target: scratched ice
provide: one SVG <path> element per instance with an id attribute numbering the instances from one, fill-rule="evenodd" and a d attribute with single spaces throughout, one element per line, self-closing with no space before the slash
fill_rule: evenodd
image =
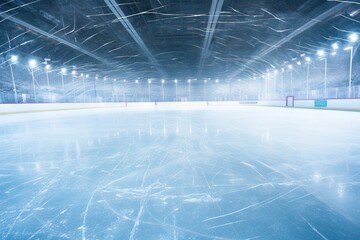
<path id="1" fill-rule="evenodd" d="M 153 109 L 123 110 L 92 110 L 6 115 L 0 117 L 0 239 L 300 239 L 360 239 L 360 114 L 355 112 L 325 111 L 271 108 L 244 108 L 237 109 L 202 109 L 183 111 Z"/>

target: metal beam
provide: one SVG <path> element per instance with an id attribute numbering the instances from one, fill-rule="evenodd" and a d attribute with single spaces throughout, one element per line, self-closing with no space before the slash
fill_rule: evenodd
<path id="1" fill-rule="evenodd" d="M 202 72 L 205 61 L 207 57 L 210 46 L 216 27 L 218 19 L 220 15 L 221 10 L 224 0 L 212 0 L 212 3 L 209 15 L 207 27 L 201 55 L 200 60 L 200 62 L 198 72 L 198 78 Z"/>
<path id="2" fill-rule="evenodd" d="M 8 14 L 4 13 L 0 13 L 0 17 L 13 22 L 28 29 L 46 37 L 56 41 L 65 45 L 84 54 L 105 64 L 109 65 L 110 63 L 105 59 L 93 53 L 88 49 L 84 46 L 81 45 L 77 43 L 72 42 L 72 41 L 64 36 L 61 37 L 54 34 L 51 34 L 35 26 L 28 23 Z"/>
<path id="3" fill-rule="evenodd" d="M 125 28 L 130 35 L 140 47 L 145 54 L 146 56 L 162 75 L 164 75 L 164 74 L 157 60 L 152 54 L 147 47 L 130 22 L 127 18 L 127 17 L 121 9 L 115 0 L 104 0 L 104 1 L 116 17 Z"/>
<path id="4" fill-rule="evenodd" d="M 295 37 L 319 23 L 323 21 L 329 17 L 334 16 L 340 11 L 349 6 L 347 3 L 340 3 L 321 14 L 317 17 L 309 21 L 289 34 L 289 35 L 283 38 L 277 42 L 273 44 L 268 48 L 266 50 L 262 51 L 257 55 L 255 56 L 250 60 L 240 69 L 234 72 L 230 77 L 230 78 L 234 78 L 245 70 L 245 68 L 249 68 L 250 65 L 259 60 L 264 58 L 267 55 L 291 40 Z"/>

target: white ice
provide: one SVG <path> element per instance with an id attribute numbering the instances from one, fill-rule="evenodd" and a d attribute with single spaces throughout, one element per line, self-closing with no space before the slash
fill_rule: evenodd
<path id="1" fill-rule="evenodd" d="M 149 109 L 105 109 L 0 115 L 0 239 L 6 239 L 352 239 L 360 239 L 360 112 L 260 107 L 204 107 L 191 110 Z"/>

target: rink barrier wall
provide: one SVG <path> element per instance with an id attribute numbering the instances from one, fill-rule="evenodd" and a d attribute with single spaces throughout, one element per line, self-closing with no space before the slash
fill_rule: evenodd
<path id="1" fill-rule="evenodd" d="M 353 110 L 360 111 L 360 99 L 318 99 L 321 100 L 326 101 L 326 106 L 319 106 L 315 107 L 315 101 L 317 100 L 296 100 L 295 98 L 295 107 L 306 108 L 326 109 L 345 110 Z"/>
<path id="2" fill-rule="evenodd" d="M 12 114 L 16 113 L 37 112 L 51 111 L 70 110 L 90 109 L 99 108 L 112 108 L 125 107 L 125 103 L 47 103 L 41 103 L 37 104 L 0 104 L 0 114 Z"/>
<path id="3" fill-rule="evenodd" d="M 209 102 L 146 102 L 121 102 L 119 103 L 48 103 L 26 104 L 0 104 L 0 114 L 11 114 L 22 113 L 39 112 L 54 111 L 77 110 L 81 110 L 103 108 L 133 108 L 154 107 L 170 107 L 189 108 L 196 107 L 205 106 L 209 105 Z M 238 102 L 234 102 L 233 105 L 238 104 Z M 232 103 L 226 103 L 226 105 L 230 105 Z"/>
<path id="4" fill-rule="evenodd" d="M 360 99 L 313 99 L 309 100 L 301 99 L 296 99 L 295 97 L 294 102 L 294 108 L 307 108 L 318 109 L 341 110 L 345 110 L 360 111 Z M 281 100 L 277 101 L 258 101 L 258 106 L 284 107 L 286 107 L 286 100 Z M 318 103 L 320 102 L 321 104 Z"/>
<path id="5" fill-rule="evenodd" d="M 280 107 L 286 107 L 286 100 L 280 100 L 278 101 L 210 101 L 188 102 L 131 102 L 109 103 L 55 103 L 23 104 L 0 104 L 0 114 L 10 114 L 32 112 L 57 111 L 64 110 L 79 110 L 83 109 L 110 108 L 133 108 L 154 107 L 154 108 L 158 107 L 177 108 L 184 109 L 202 107 L 206 106 L 221 107 L 244 106 L 257 106 Z M 308 108 L 323 109 L 346 110 L 360 111 L 360 99 L 326 99 L 326 104 L 321 107 L 315 107 L 315 100 L 299 100 L 295 99 L 294 104 L 294 108 Z"/>

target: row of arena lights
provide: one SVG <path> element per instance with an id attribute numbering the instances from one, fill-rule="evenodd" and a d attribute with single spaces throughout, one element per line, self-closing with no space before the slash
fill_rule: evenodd
<path id="1" fill-rule="evenodd" d="M 37 96 L 36 92 L 35 83 L 34 71 L 39 68 L 40 63 L 34 59 L 30 59 L 28 62 L 28 66 L 30 70 L 32 78 L 33 92 L 35 102 L 37 102 Z M 19 59 L 17 55 L 11 55 L 10 60 L 10 67 L 12 75 L 13 85 L 14 97 L 16 102 L 18 101 L 17 97 L 17 93 L 16 84 L 13 72 L 12 65 L 17 64 Z M 50 90 L 50 86 L 49 73 L 53 71 L 52 66 L 45 61 L 45 67 L 44 67 L 46 75 L 48 87 L 49 100 L 51 96 Z M 59 72 L 61 75 L 62 86 L 63 94 L 65 94 L 65 90 L 64 77 L 68 72 L 68 68 L 62 67 Z M 74 82 L 74 77 L 77 76 L 89 78 L 91 75 L 82 73 L 81 72 L 80 76 L 74 68 L 71 72 Z M 164 98 L 164 84 L 167 82 L 163 79 L 161 79 L 163 100 Z M 177 97 L 177 90 L 178 80 L 176 79 L 172 81 L 175 83 L 176 91 L 176 99 Z M 149 98 L 150 96 L 150 86 L 152 83 L 152 79 L 148 79 L 149 91 Z M 103 79 L 105 83 L 109 79 L 106 75 Z M 133 82 L 137 85 L 141 82 L 137 79 Z M 204 88 L 209 79 L 209 78 L 204 80 Z M 100 79 L 98 74 L 95 77 L 96 80 Z M 188 78 L 189 87 L 192 80 Z M 128 81 L 124 78 L 123 82 L 125 83 Z M 117 79 L 113 79 L 113 82 L 117 82 Z M 214 82 L 219 83 L 218 78 Z M 192 79 L 195 81 L 198 79 Z M 190 88 L 189 91 L 190 93 Z"/>
<path id="2" fill-rule="evenodd" d="M 352 61 L 353 59 L 353 44 L 358 41 L 358 33 L 352 33 L 348 36 L 348 40 L 351 44 L 343 50 L 350 50 L 350 64 L 349 85 L 349 98 L 351 95 Z M 325 91 L 326 93 L 326 88 L 327 54 L 323 48 L 317 51 L 317 56 L 321 59 L 325 59 Z M 30 68 L 32 74 L 33 82 L 34 86 L 34 70 L 39 66 L 38 62 L 34 59 L 30 59 L 28 63 L 28 67 Z M 331 45 L 333 51 L 330 55 L 336 55 L 336 52 L 339 48 L 339 44 L 336 42 Z M 10 66 L 17 63 L 19 59 L 17 55 L 11 55 L 10 60 L 11 63 Z M 305 63 L 309 66 L 312 60 L 309 56 L 301 55 L 305 59 Z M 47 74 L 51 71 L 51 65 L 46 62 L 45 66 L 45 70 Z M 63 67 L 60 71 L 62 78 L 63 82 L 63 76 L 67 74 L 67 69 Z M 72 69 L 71 76 L 77 76 L 77 71 Z M 265 76 L 270 76 L 271 74 L 269 69 L 267 69 L 267 75 L 263 74 L 262 77 L 265 78 Z M 88 78 L 91 76 L 88 74 L 84 75 L 82 72 L 79 76 Z M 293 68 L 292 63 L 287 66 L 291 73 Z M 14 78 L 13 76 L 14 91 L 16 96 L 16 87 Z M 281 67 L 281 72 L 285 72 L 285 67 Z M 162 85 L 165 84 L 165 80 L 163 78 L 161 81 Z M 273 72 L 276 75 L 279 71 L 275 69 Z M 302 65 L 301 61 L 297 61 L 297 65 Z M 173 82 L 177 85 L 178 81 L 176 78 Z M 203 79 L 204 84 L 207 83 L 208 79 Z M 187 80 L 189 86 L 192 80 L 190 79 Z M 152 82 L 152 80 L 148 79 L 149 86 Z M 97 74 L 95 77 L 96 80 L 100 78 Z M 140 80 L 135 80 L 135 83 L 138 84 Z M 256 75 L 254 72 L 254 80 L 256 80 Z M 104 77 L 103 80 L 106 81 L 108 77 Z M 214 82 L 219 83 L 218 78 Z M 124 84 L 128 80 L 123 80 Z M 115 82 L 118 80 L 114 79 L 112 80 Z M 35 89 L 34 94 L 35 96 Z"/>
<path id="3" fill-rule="evenodd" d="M 38 61 L 37 61 L 34 59 L 30 59 L 28 62 L 28 68 L 29 66 L 30 70 L 34 70 L 39 66 Z M 18 61 L 18 56 L 16 55 L 11 55 L 11 56 L 10 60 L 12 64 L 16 64 Z M 68 70 L 66 69 L 68 68 L 63 67 L 62 69 L 61 67 L 60 73 L 63 75 L 67 75 Z M 45 66 L 45 70 L 48 72 L 52 71 L 51 70 L 51 66 L 50 64 L 46 64 Z M 76 70 L 72 70 L 70 75 L 77 76 L 77 72 Z M 81 77 L 86 76 L 84 77 L 88 78 L 91 76 L 88 74 L 84 75 L 82 72 L 80 75 Z M 161 79 L 161 83 L 164 84 L 167 82 L 163 79 Z M 153 80 L 149 79 L 148 79 L 148 83 L 151 84 Z M 139 83 L 139 80 L 137 79 L 133 82 L 138 83 Z M 177 83 L 178 83 L 178 80 L 176 79 L 172 82 Z M 95 79 L 99 79 L 99 76 L 97 75 L 96 74 Z M 188 79 L 188 83 L 191 83 L 192 79 Z M 204 83 L 207 83 L 208 79 L 204 79 Z M 108 80 L 108 77 L 104 77 L 103 80 Z M 115 78 L 112 80 L 115 82 L 118 80 Z M 220 81 L 217 79 L 214 81 L 217 83 Z M 126 78 L 125 80 L 124 78 L 123 82 L 127 82 Z"/>
<path id="4" fill-rule="evenodd" d="M 28 63 L 28 65 L 30 69 L 34 69 L 38 67 L 38 62 L 34 59 L 30 59 Z M 348 38 L 351 43 L 354 43 L 358 41 L 358 34 L 356 33 L 351 33 Z M 324 58 L 327 54 L 324 49 L 318 49 L 317 54 L 320 58 Z M 338 50 L 339 46 L 337 42 L 331 45 L 331 46 L 334 51 L 330 53 L 332 54 L 330 55 L 336 55 L 336 50 Z M 16 64 L 18 61 L 18 56 L 16 55 L 11 55 L 11 63 Z M 45 68 L 46 72 L 51 70 L 51 65 L 46 63 Z M 311 63 L 312 59 L 306 55 L 305 60 L 306 63 Z M 67 73 L 67 69 L 65 68 L 61 68 L 61 74 L 66 75 Z M 354 47 L 353 46 L 349 46 L 344 49 L 345 50 L 350 50 Z M 72 70 L 72 75 L 77 75 L 77 71 L 76 70 Z M 293 65 L 289 63 L 288 67 L 289 69 L 293 69 Z M 302 65 L 301 61 L 296 61 L 297 65 Z M 278 70 L 274 70 L 274 74 L 278 74 Z M 165 83 L 165 79 L 161 79 L 161 83 Z M 281 68 L 281 71 L 283 72 L 286 70 L 283 68 Z M 188 79 L 188 83 L 189 83 L 193 80 L 189 79 Z M 135 84 L 139 82 L 139 80 L 135 80 Z M 89 77 L 89 73 L 84 76 Z M 207 81 L 207 79 L 204 79 L 205 84 Z M 104 80 L 107 80 L 107 77 L 104 77 Z M 151 80 L 148 80 L 148 83 L 151 83 Z M 177 83 L 177 81 L 175 78 L 174 82 Z M 216 83 L 220 80 L 216 79 Z M 85 74 L 81 74 L 82 77 Z M 98 76 L 96 76 L 96 79 L 98 79 Z M 265 75 L 261 75 L 264 76 L 265 78 Z M 126 82 L 126 80 L 123 81 Z M 300 55 L 303 56 L 305 55 Z M 268 75 L 270 74 L 269 72 Z"/>
<path id="5" fill-rule="evenodd" d="M 339 49 L 339 44 L 340 43 L 336 42 L 332 44 L 331 45 L 332 52 L 331 53 L 327 53 L 324 49 L 319 49 L 316 53 L 317 57 L 318 55 L 319 60 L 323 60 L 325 61 L 324 72 L 325 70 L 324 80 L 325 82 L 324 87 L 325 97 L 327 94 L 327 57 L 329 54 L 333 56 L 337 55 L 336 54 Z M 348 37 L 348 42 L 350 42 L 350 45 L 344 48 L 345 52 L 350 50 L 350 62 L 349 79 L 348 92 L 348 96 L 351 97 L 351 90 L 352 76 L 353 54 L 353 50 L 354 46 L 353 46 L 359 39 L 359 37 L 357 33 L 351 33 Z M 308 68 L 312 61 L 312 59 L 304 54 L 301 54 L 301 57 L 303 57 L 306 64 Z M 261 74 L 262 79 L 266 79 L 266 77 L 270 77 L 272 74 L 268 68 L 266 74 Z M 288 64 L 287 67 L 291 74 L 291 79 L 292 77 L 292 71 L 294 68 L 293 64 Z M 282 74 L 286 71 L 285 67 L 281 67 L 280 70 Z M 274 68 L 273 74 L 276 75 L 278 74 L 279 70 L 275 69 Z M 302 62 L 297 60 L 296 65 L 301 66 Z M 253 80 L 256 80 L 256 75 L 254 72 L 253 77 L 254 75 Z M 308 81 L 307 83 L 307 92 L 308 90 Z M 309 77 L 310 76 L 307 76 L 307 82 Z"/>
<path id="6" fill-rule="evenodd" d="M 38 63 L 35 59 L 31 59 L 30 61 L 29 59 L 28 65 L 31 70 L 33 70 L 38 67 Z M 11 55 L 11 61 L 14 65 L 15 64 L 18 62 L 18 56 L 16 55 Z M 67 72 L 67 68 L 61 68 L 60 72 L 62 75 L 66 75 L 68 71 Z M 46 64 L 45 66 L 45 70 L 48 72 L 51 71 L 51 66 L 50 64 Z M 74 76 L 77 76 L 77 72 L 76 70 L 72 70 L 71 74 Z M 88 78 L 91 76 L 88 74 L 84 75 L 82 72 L 80 75 L 81 77 L 86 76 L 84 77 Z M 164 84 L 167 82 L 163 79 L 161 79 L 161 83 Z M 148 84 L 152 84 L 152 80 L 150 79 L 148 79 Z M 173 82 L 177 85 L 178 81 L 176 78 Z M 108 77 L 104 77 L 103 79 L 104 81 L 108 80 Z M 188 79 L 187 82 L 190 83 L 192 82 L 192 79 Z M 134 81 L 137 85 L 139 82 L 138 78 L 137 80 Z M 97 75 L 96 74 L 95 79 L 99 79 L 99 76 Z M 204 79 L 204 83 L 207 83 L 208 79 Z M 217 78 L 214 82 L 219 83 L 219 81 Z M 118 80 L 115 78 L 112 80 L 115 82 Z M 124 78 L 123 82 L 127 82 L 126 78 L 125 80 Z"/>
<path id="7" fill-rule="evenodd" d="M 358 41 L 358 37 L 359 38 L 357 33 L 351 33 L 348 38 L 349 42 L 353 44 L 354 43 Z M 320 60 L 324 59 L 327 55 L 327 52 L 323 49 L 319 49 L 316 53 Z M 338 42 L 336 42 L 331 45 L 331 47 L 333 51 L 329 54 L 333 56 L 335 56 L 337 53 L 338 48 L 339 50 L 339 46 Z M 306 64 L 308 64 L 312 62 L 312 60 L 309 56 L 305 56 L 305 54 L 301 54 L 301 57 L 304 57 L 304 60 Z M 262 78 L 265 78 L 266 76 L 270 76 L 271 74 L 269 69 L 267 69 L 267 74 L 261 74 Z M 293 64 L 288 64 L 287 67 L 290 71 L 291 70 L 294 68 Z M 353 49 L 353 46 L 349 46 L 343 49 L 345 50 L 345 51 Z M 296 65 L 302 66 L 302 62 L 300 61 L 296 61 Z M 281 67 L 283 68 L 280 68 L 281 72 L 285 72 L 285 67 Z M 273 72 L 275 75 L 279 72 L 276 68 Z M 254 77 L 254 81 L 256 78 L 257 77 Z M 256 75 L 254 72 L 254 76 Z"/>

